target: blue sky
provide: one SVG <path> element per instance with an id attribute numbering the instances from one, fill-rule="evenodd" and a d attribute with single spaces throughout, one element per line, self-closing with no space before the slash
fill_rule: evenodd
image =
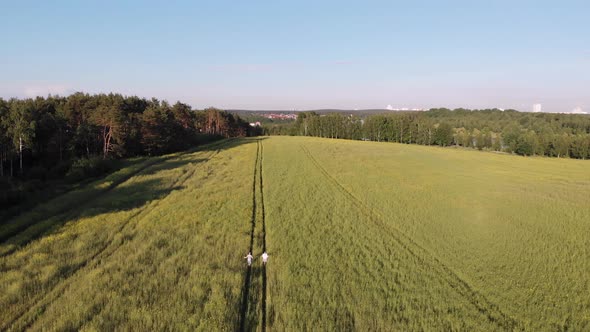
<path id="1" fill-rule="evenodd" d="M 259 109 L 372 108 L 398 107 L 425 108 L 440 106 L 477 108 L 496 107 L 531 111 L 533 103 L 542 103 L 544 112 L 570 111 L 578 107 L 590 112 L 590 1 L 238 1 L 0 1 L 0 98 L 79 92 L 112 92 L 186 102 L 198 108 L 207 107 Z"/>

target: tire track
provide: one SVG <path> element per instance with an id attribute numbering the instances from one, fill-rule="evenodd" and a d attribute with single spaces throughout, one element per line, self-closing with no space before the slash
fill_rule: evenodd
<path id="1" fill-rule="evenodd" d="M 10 322 L 0 328 L 5 329 L 15 324 L 21 319 L 25 319 L 24 325 L 18 328 L 24 330 L 30 327 L 36 321 L 38 314 L 28 319 L 24 317 L 29 313 L 33 311 L 39 313 L 44 312 L 47 307 L 65 293 L 69 285 L 68 281 L 73 277 L 81 273 L 88 268 L 93 268 L 101 264 L 103 260 L 107 259 L 115 253 L 126 242 L 123 238 L 119 243 L 115 243 L 116 235 L 125 232 L 132 232 L 143 218 L 158 207 L 164 201 L 169 198 L 169 194 L 152 204 L 144 207 L 124 220 L 116 231 L 111 239 L 87 260 L 70 271 L 65 276 L 61 276 L 59 281 L 47 292 L 38 296 L 38 299 L 34 300 L 35 304 L 29 308 L 25 308 L 19 315 Z M 174 188 L 182 185 L 193 176 L 197 169 L 196 165 L 191 171 L 178 178 L 169 188 Z M 220 149 L 217 149 L 209 154 L 205 159 L 209 160 L 219 153 Z M 133 219 L 137 223 L 130 223 Z M 191 152 L 181 154 L 183 156 Z"/>
<path id="2" fill-rule="evenodd" d="M 370 220 L 379 226 L 381 230 L 388 232 L 395 241 L 420 263 L 431 267 L 444 277 L 446 282 L 461 295 L 467 299 L 478 311 L 486 316 L 489 321 L 507 330 L 521 330 L 522 326 L 516 319 L 506 314 L 495 304 L 489 300 L 482 294 L 478 292 L 439 259 L 396 227 L 388 224 L 384 222 L 385 218 L 379 213 L 371 209 L 367 206 L 351 192 L 347 189 L 318 162 L 304 145 L 301 145 L 301 149 L 323 176 L 355 206 L 361 210 Z"/>
<path id="3" fill-rule="evenodd" d="M 259 174 L 260 188 L 260 196 L 262 228 L 262 240 L 263 252 L 267 252 L 266 243 L 266 237 L 265 214 L 264 196 L 263 185 L 263 145 L 261 141 L 258 141 L 260 149 Z M 263 264 L 262 277 L 262 331 L 266 331 L 266 315 L 267 307 L 266 303 L 267 287 L 267 268 L 266 264 Z"/>
<path id="4" fill-rule="evenodd" d="M 260 228 L 261 232 L 258 236 L 262 241 L 262 251 L 266 253 L 266 240 L 265 213 L 263 191 L 263 172 L 262 168 L 263 158 L 263 146 L 261 140 L 257 139 L 256 156 L 253 175 L 252 194 L 252 212 L 251 221 L 250 244 L 249 251 L 254 252 L 254 241 L 256 234 L 257 221 Z M 253 288 L 252 280 L 253 276 L 253 266 L 247 266 L 242 293 L 242 301 L 240 310 L 239 331 L 253 330 L 258 321 L 252 317 L 248 317 L 248 313 L 257 308 L 252 309 L 251 306 L 255 304 L 248 302 L 252 300 L 257 300 L 256 293 L 251 300 L 250 293 Z M 262 288 L 254 287 L 254 290 L 261 292 L 261 312 L 256 311 L 256 317 L 259 313 L 261 317 L 260 323 L 263 331 L 266 331 L 266 296 L 267 288 L 266 265 L 263 265 L 261 270 Z"/>
<path id="5" fill-rule="evenodd" d="M 248 265 L 246 271 L 244 279 L 244 284 L 242 290 L 242 301 L 240 309 L 239 326 L 239 331 L 246 331 L 247 325 L 248 301 L 251 282 L 252 266 Z M 256 196 L 256 187 L 259 160 L 260 148 L 259 142 L 257 140 L 256 155 L 253 174 L 252 189 L 252 205 L 251 226 L 249 250 L 250 254 L 253 250 L 256 220 L 256 213 L 257 209 Z"/>

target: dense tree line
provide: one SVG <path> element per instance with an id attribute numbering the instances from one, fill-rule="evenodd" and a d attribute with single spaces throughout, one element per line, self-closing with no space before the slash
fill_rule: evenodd
<path id="1" fill-rule="evenodd" d="M 459 146 L 484 150 L 502 151 L 526 156 L 537 155 L 586 159 L 590 156 L 590 116 L 569 114 L 533 113 L 525 113 L 512 110 L 473 110 L 461 109 L 451 110 L 442 108 L 423 112 L 392 112 L 367 116 L 363 119 L 353 114 L 333 113 L 321 115 L 315 112 L 302 112 L 291 126 L 275 126 L 266 128 L 267 134 L 283 134 L 391 142 L 414 144 L 448 146 Z"/>
<path id="2" fill-rule="evenodd" d="M 88 160 L 94 160 L 96 164 L 101 164 L 101 160 L 110 160 L 133 156 L 162 154 L 186 149 L 199 143 L 217 137 L 245 136 L 251 134 L 251 129 L 247 123 L 235 115 L 212 108 L 194 112 L 189 105 L 178 102 L 172 106 L 165 101 L 113 94 L 90 95 L 83 93 L 76 93 L 66 97 L 50 96 L 46 98 L 0 100 L 0 189 L 4 194 L 14 187 L 16 182 L 33 179 L 45 180 L 64 177 L 76 164 L 88 165 Z"/>

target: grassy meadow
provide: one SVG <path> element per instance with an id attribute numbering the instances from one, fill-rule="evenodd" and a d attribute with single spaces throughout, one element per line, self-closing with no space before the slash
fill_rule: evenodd
<path id="1" fill-rule="evenodd" d="M 56 198 L 2 224 L 0 250 L 0 330 L 225 330 L 312 330 L 557 331 L 590 330 L 590 163 L 579 160 L 532 158 L 449 148 L 299 137 L 266 137 L 222 141 L 191 151 L 137 161 L 99 181 Z M 244 258 L 249 249 L 256 258 L 252 267 L 247 269 Z M 264 268 L 258 256 L 267 249 L 270 263 Z"/>
<path id="2" fill-rule="evenodd" d="M 28 229 L 17 236 L 18 240 L 1 243 L 0 277 L 0 330 L 112 330 L 117 327 L 129 330 L 208 330 L 212 329 L 233 330 L 238 324 L 244 273 L 242 257 L 249 241 L 252 194 L 252 174 L 254 166 L 256 145 L 236 140 L 210 146 L 195 152 L 165 156 L 109 190 L 80 205 L 74 200 L 67 213 L 47 217 L 55 227 L 45 227 L 42 232 L 30 231 L 34 238 L 27 242 Z M 110 186 L 106 180 L 91 187 Z M 14 222 L 27 221 L 25 216 Z M 65 201 L 76 197 L 64 196 Z M 63 203 L 58 198 L 55 204 Z"/>
<path id="3" fill-rule="evenodd" d="M 577 160 L 529 158 L 499 154 L 422 146 L 307 138 L 274 137 L 265 142 L 264 169 L 268 247 L 275 260 L 269 269 L 269 318 L 280 330 L 319 327 L 329 330 L 353 327 L 362 330 L 580 330 L 590 330 L 590 163 Z"/>

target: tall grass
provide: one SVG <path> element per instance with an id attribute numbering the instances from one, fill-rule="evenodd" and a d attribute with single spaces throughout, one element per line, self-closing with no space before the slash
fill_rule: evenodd
<path id="1" fill-rule="evenodd" d="M 8 239 L 0 243 L 0 330 L 260 330 L 424 330 L 433 331 L 590 330 L 590 206 L 590 174 L 586 161 L 530 158 L 429 147 L 297 137 L 228 140 L 205 149 L 137 162 L 105 179 L 55 199 L 7 223 L 15 228 L 0 230 Z M 250 270 L 242 257 L 250 250 L 257 258 Z M 265 268 L 258 258 L 265 248 L 271 256 Z"/>
<path id="2" fill-rule="evenodd" d="M 251 205 L 252 166 L 255 155 L 255 143 L 235 141 L 213 150 L 179 155 L 147 168 L 82 208 L 73 206 L 62 225 L 14 252 L 0 258 L 0 300 L 2 329 L 111 330 L 117 328 L 137 330 L 208 330 L 212 329 L 231 330 L 236 327 L 243 277 L 242 253 L 247 248 Z"/>
<path id="3" fill-rule="evenodd" d="M 274 137 L 265 144 L 265 192 L 267 212 L 268 245 L 275 258 L 269 270 L 270 321 L 279 329 L 301 329 L 316 327 L 332 329 L 471 330 L 517 329 L 538 330 L 590 329 L 590 276 L 588 247 L 590 236 L 590 174 L 587 163 L 581 161 L 531 158 L 405 145 L 306 138 Z"/>

